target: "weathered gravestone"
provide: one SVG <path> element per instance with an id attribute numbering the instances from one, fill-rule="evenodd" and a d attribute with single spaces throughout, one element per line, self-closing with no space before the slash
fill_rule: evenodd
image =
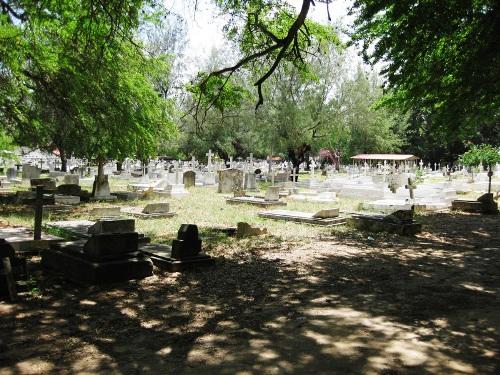
<path id="1" fill-rule="evenodd" d="M 78 185 L 79 183 L 79 175 L 77 174 L 65 174 L 64 177 L 63 182 L 64 180 L 64 184 L 71 184 Z"/>
<path id="2" fill-rule="evenodd" d="M 172 246 L 161 245 L 157 244 L 147 244 L 141 247 L 141 251 L 145 254 L 150 257 L 154 264 L 160 267 L 164 267 L 173 272 L 184 270 L 195 266 L 210 265 L 214 263 L 213 258 L 201 252 L 201 248 L 202 242 L 199 237 L 197 225 L 192 224 L 182 224 L 178 232 L 177 239 L 172 240 Z"/>
<path id="3" fill-rule="evenodd" d="M 8 180 L 11 180 L 16 178 L 17 176 L 17 172 L 16 168 L 8 168 L 6 172 L 6 176 Z"/>
<path id="4" fill-rule="evenodd" d="M 219 171 L 219 178 L 218 193 L 231 193 L 237 190 L 241 190 L 243 183 L 243 172 L 237 169 L 230 168 Z"/>
<path id="5" fill-rule="evenodd" d="M 23 164 L 22 167 L 22 179 L 26 179 L 29 180 L 39 178 L 41 173 L 41 169 L 35 166 L 34 166 L 27 164 Z"/>
<path id="6" fill-rule="evenodd" d="M 97 217 L 117 217 L 121 215 L 121 208 L 117 206 L 112 206 L 114 207 L 97 207 L 93 208 L 90 212 L 90 216 Z"/>
<path id="7" fill-rule="evenodd" d="M 256 175 L 256 174 L 252 172 L 249 172 L 245 174 L 244 189 L 249 191 L 253 191 L 257 190 Z"/>
<path id="8" fill-rule="evenodd" d="M 338 208 L 334 208 L 332 209 L 326 209 L 318 211 L 314 213 L 288 210 L 274 210 L 259 212 L 258 216 L 260 217 L 278 220 L 289 221 L 326 226 L 331 226 L 342 225 L 346 223 L 346 217 L 340 216 L 340 212 Z"/>
<path id="9" fill-rule="evenodd" d="M 42 264 L 46 269 L 53 270 L 61 274 L 66 278 L 84 284 L 98 284 L 124 281 L 134 279 L 141 279 L 152 275 L 152 262 L 139 251 L 139 235 L 135 232 L 121 232 L 117 233 L 109 232 L 118 229 L 123 231 L 124 226 L 108 222 L 104 225 L 93 226 L 93 232 L 87 240 L 74 241 L 57 244 L 42 252 Z"/>
<path id="10" fill-rule="evenodd" d="M 279 199 L 279 192 L 280 188 L 277 186 L 271 186 L 267 188 L 265 195 L 265 200 L 268 201 L 278 201 Z"/>
<path id="11" fill-rule="evenodd" d="M 185 171 L 183 175 L 183 179 L 184 187 L 186 188 L 193 187 L 195 186 L 195 182 L 196 174 L 194 171 Z"/>

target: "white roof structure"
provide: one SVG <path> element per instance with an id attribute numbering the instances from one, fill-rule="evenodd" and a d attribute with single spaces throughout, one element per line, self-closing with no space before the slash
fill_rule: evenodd
<path id="1" fill-rule="evenodd" d="M 374 160 L 401 161 L 412 161 L 419 160 L 420 158 L 414 155 L 406 154 L 359 154 L 352 157 L 351 158 L 351 159 L 356 160 Z"/>

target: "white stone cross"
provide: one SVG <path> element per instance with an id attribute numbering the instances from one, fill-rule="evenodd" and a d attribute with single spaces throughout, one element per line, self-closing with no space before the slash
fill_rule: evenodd
<path id="1" fill-rule="evenodd" d="M 254 160 L 253 159 L 253 153 L 250 153 L 249 158 L 249 163 L 250 167 L 253 167 Z"/>
<path id="2" fill-rule="evenodd" d="M 275 172 L 273 167 L 271 167 L 271 186 L 274 186 Z"/>
<path id="3" fill-rule="evenodd" d="M 233 168 L 233 158 L 231 155 L 229 158 L 229 168 Z"/>
<path id="4" fill-rule="evenodd" d="M 295 167 L 294 169 L 292 165 L 292 172 L 290 176 L 291 176 L 293 184 L 295 187 L 295 183 L 299 175 L 296 172 Z"/>
<path id="5" fill-rule="evenodd" d="M 194 169 L 195 168 L 196 160 L 195 156 L 192 156 L 191 161 L 191 167 Z"/>
<path id="6" fill-rule="evenodd" d="M 423 168 L 424 163 L 422 159 L 421 159 L 419 163 L 420 166 L 420 170 L 424 169 Z"/>
<path id="7" fill-rule="evenodd" d="M 310 158 L 311 160 L 310 164 L 311 170 L 311 176 L 314 177 L 315 172 L 315 168 L 317 165 L 315 162 L 314 158 Z"/>

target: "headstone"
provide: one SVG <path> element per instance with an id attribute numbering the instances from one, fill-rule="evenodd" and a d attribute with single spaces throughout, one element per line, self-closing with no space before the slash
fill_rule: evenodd
<path id="1" fill-rule="evenodd" d="M 196 225 L 188 224 L 182 224 L 178 232 L 177 239 L 174 239 L 172 243 L 172 251 L 171 256 L 175 259 L 181 259 L 190 257 L 198 255 L 201 250 L 201 241 L 198 234 L 198 229 Z"/>
<path id="2" fill-rule="evenodd" d="M 219 170 L 219 178 L 218 193 L 231 193 L 242 188 L 243 184 L 243 172 L 239 170 L 229 168 L 231 169 Z"/>
<path id="3" fill-rule="evenodd" d="M 257 190 L 256 176 L 255 173 L 251 172 L 249 172 L 245 174 L 244 190 L 253 191 Z"/>
<path id="4" fill-rule="evenodd" d="M 65 195 L 54 194 L 54 203 L 56 204 L 69 205 L 78 205 L 80 202 L 80 198 L 79 196 Z"/>
<path id="5" fill-rule="evenodd" d="M 414 188 L 415 190 L 417 186 L 416 185 L 411 179 L 412 178 L 408 178 L 408 184 L 404 187 L 409 190 L 410 198 L 411 199 L 413 200 L 414 198 Z"/>
<path id="6" fill-rule="evenodd" d="M 193 187 L 195 186 L 195 182 L 196 174 L 194 171 L 185 171 L 183 175 L 183 179 L 184 187 L 186 188 Z"/>
<path id="7" fill-rule="evenodd" d="M 116 196 L 111 195 L 110 190 L 108 178 L 108 175 L 104 175 L 99 178 L 96 174 L 95 179 L 93 184 L 92 195 L 92 199 L 95 200 L 115 200 Z"/>
<path id="8" fill-rule="evenodd" d="M 280 188 L 276 186 L 271 186 L 266 190 L 265 199 L 267 201 L 275 201 L 279 200 L 279 192 Z"/>
<path id="9" fill-rule="evenodd" d="M 39 178 L 41 173 L 41 169 L 35 166 L 34 166 L 27 164 L 23 164 L 22 169 L 22 179 L 26 179 L 29 180 Z"/>
<path id="10" fill-rule="evenodd" d="M 68 184 L 77 185 L 79 184 L 79 175 L 75 174 L 68 174 L 64 175 L 64 184 Z"/>

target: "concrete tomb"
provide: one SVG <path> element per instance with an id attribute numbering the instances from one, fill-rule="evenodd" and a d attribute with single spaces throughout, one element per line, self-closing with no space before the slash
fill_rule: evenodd
<path id="1" fill-rule="evenodd" d="M 152 275 L 153 265 L 151 261 L 139 251 L 139 237 L 137 232 L 111 233 L 104 231 L 99 234 L 99 228 L 95 228 L 95 232 L 87 240 L 71 241 L 52 245 L 49 249 L 42 251 L 42 264 L 45 269 L 54 271 L 66 278 L 82 284 L 99 284 L 125 281 L 133 279 L 141 279 Z"/>
<path id="2" fill-rule="evenodd" d="M 173 272 L 185 270 L 194 267 L 214 264 L 214 259 L 208 255 L 201 252 L 202 241 L 199 239 L 198 228 L 195 224 L 182 224 L 178 232 L 177 239 L 172 240 L 172 246 L 156 244 L 147 244 L 140 247 L 141 252 L 149 256 L 155 265 Z"/>
<path id="3" fill-rule="evenodd" d="M 160 203 L 153 203 L 147 204 L 144 208 L 136 207 L 131 207 L 123 208 L 123 212 L 130 215 L 142 218 L 160 218 L 173 217 L 177 213 L 170 211 L 170 204 L 166 202 L 162 202 Z"/>
<path id="4" fill-rule="evenodd" d="M 492 214 L 499 214 L 498 203 L 494 201 L 492 193 L 486 193 L 479 197 L 476 201 L 464 200 L 456 200 L 452 201 L 452 210 L 456 210 L 460 211 L 477 213 Z"/>
<path id="5" fill-rule="evenodd" d="M 369 215 L 355 214 L 348 218 L 348 223 L 355 228 L 372 232 L 385 232 L 394 233 L 402 235 L 413 235 L 420 232 L 422 228 L 422 225 L 414 221 L 413 216 L 414 211 L 413 208 L 409 210 L 399 210 L 385 216 L 381 215 Z"/>
<path id="6" fill-rule="evenodd" d="M 51 178 L 33 178 L 35 179 L 30 179 L 30 185 L 33 190 L 38 186 L 43 186 L 43 191 L 47 193 L 52 193 L 56 191 L 56 183 L 55 179 Z"/>
<path id="7" fill-rule="evenodd" d="M 318 211 L 314 213 L 285 210 L 273 210 L 261 212 L 257 215 L 260 217 L 279 220 L 290 221 L 326 226 L 341 225 L 346 223 L 346 218 L 341 216 L 338 208 L 334 208 L 332 209 L 327 209 Z"/>

